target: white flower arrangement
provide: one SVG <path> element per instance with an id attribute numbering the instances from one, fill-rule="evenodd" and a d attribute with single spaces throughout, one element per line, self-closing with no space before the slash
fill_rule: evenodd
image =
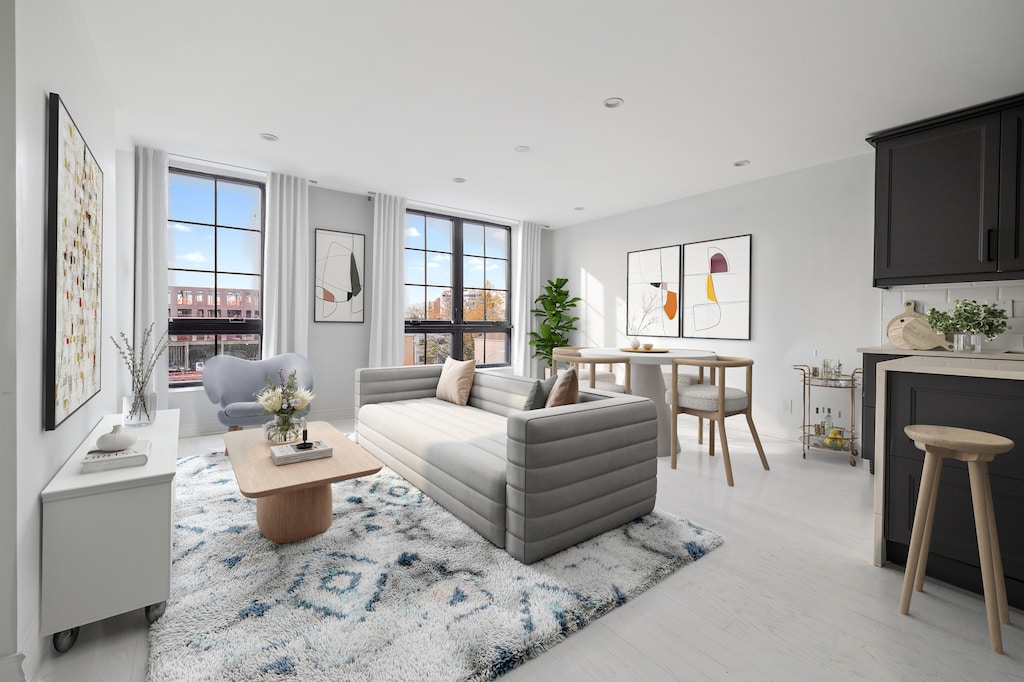
<path id="1" fill-rule="evenodd" d="M 276 418 L 274 428 L 279 431 L 282 438 L 293 428 L 293 416 L 308 406 L 316 396 L 307 388 L 297 386 L 296 370 L 292 370 L 286 377 L 283 369 L 279 369 L 276 383 L 270 374 L 266 377 L 267 385 L 255 396 L 257 401 L 264 409 L 267 414 L 273 414 Z"/>

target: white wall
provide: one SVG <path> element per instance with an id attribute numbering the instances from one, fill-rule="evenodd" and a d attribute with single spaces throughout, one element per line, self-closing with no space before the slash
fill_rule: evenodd
<path id="1" fill-rule="evenodd" d="M 0 479 L 0 679 L 14 679 L 20 668 L 17 653 L 17 527 L 13 520 L 17 518 L 17 453 L 15 433 L 17 424 L 16 391 L 16 296 L 0 296 L 0 347 L 4 348 L 0 356 L 0 470 L 6 472 Z M 9 292 L 16 291 L 16 192 L 15 107 L 16 82 L 15 75 L 15 8 L 13 0 L 0 0 L 0 289 Z"/>
<path id="2" fill-rule="evenodd" d="M 552 256 L 550 276 L 569 276 L 572 293 L 582 297 L 580 331 L 575 340 L 582 345 L 619 346 L 625 344 L 625 289 L 627 252 L 752 233 L 752 318 L 751 341 L 652 338 L 659 346 L 714 349 L 721 353 L 754 358 L 754 413 L 759 432 L 794 440 L 798 438 L 802 389 L 794 364 L 819 364 L 821 357 L 840 358 L 845 369 L 861 366 L 855 348 L 880 343 L 880 290 L 872 288 L 873 212 L 873 153 L 545 233 L 545 247 Z M 845 421 L 849 407 L 849 393 L 828 390 L 814 403 L 842 408 Z M 792 413 L 783 408 L 792 400 Z"/>
<path id="3" fill-rule="evenodd" d="M 100 71 L 80 7 L 75 0 L 54 0 L 42 3 L 31 0 L 15 0 L 16 62 L 16 287 L 16 389 L 17 559 L 17 609 L 18 650 L 27 656 L 23 667 L 30 678 L 37 666 L 43 643 L 38 630 L 41 518 L 39 493 L 104 414 L 117 410 L 115 379 L 117 358 L 112 348 L 104 346 L 101 358 L 101 391 L 51 433 L 43 430 L 44 322 L 46 204 L 46 108 L 48 92 L 59 92 L 104 173 L 103 247 L 104 251 L 102 327 L 104 333 L 116 328 L 117 293 L 126 283 L 116 281 L 117 269 L 107 264 L 106 254 L 114 254 L 117 242 L 116 176 L 114 143 L 115 127 L 114 103 Z"/>
<path id="4" fill-rule="evenodd" d="M 373 290 L 367 288 L 365 295 L 364 323 L 342 323 L 312 322 L 312 311 L 310 315 L 309 342 L 309 355 L 316 373 L 315 401 L 312 406 L 311 418 L 329 420 L 355 417 L 354 380 L 355 369 L 369 365 L 369 333 Z M 309 193 L 310 249 L 315 245 L 315 228 L 365 234 L 364 283 L 369 281 L 373 249 L 373 203 L 365 196 L 312 187 Z M 310 257 L 310 272 L 312 273 L 313 253 Z"/>

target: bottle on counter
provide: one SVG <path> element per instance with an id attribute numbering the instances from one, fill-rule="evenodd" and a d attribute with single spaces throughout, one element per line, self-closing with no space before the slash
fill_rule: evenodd
<path id="1" fill-rule="evenodd" d="M 833 427 L 833 421 L 831 413 L 831 408 L 828 408 L 823 418 L 822 423 L 822 430 L 824 435 L 828 435 Z"/>

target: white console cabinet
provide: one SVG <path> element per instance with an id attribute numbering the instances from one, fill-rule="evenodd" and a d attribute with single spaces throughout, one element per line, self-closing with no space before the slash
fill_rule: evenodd
<path id="1" fill-rule="evenodd" d="M 64 652 L 74 644 L 79 626 L 143 607 L 151 623 L 161 615 L 170 593 L 170 579 L 175 467 L 178 444 L 179 410 L 160 410 L 152 424 L 131 429 L 131 433 L 152 443 L 146 465 L 82 474 L 81 459 L 96 445 L 96 439 L 121 421 L 120 414 L 104 417 L 42 492 L 41 635 L 53 635 L 54 648 Z"/>

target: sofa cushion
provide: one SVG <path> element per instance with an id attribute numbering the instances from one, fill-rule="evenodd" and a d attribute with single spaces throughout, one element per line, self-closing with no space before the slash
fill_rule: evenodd
<path id="1" fill-rule="evenodd" d="M 448 509 L 499 547 L 504 547 L 506 491 L 507 422 L 505 417 L 469 406 L 460 406 L 435 398 L 422 398 L 361 406 L 359 413 L 360 444 L 387 465 L 433 498 L 443 497 L 447 502 L 458 501 L 461 510 Z"/>
<path id="2" fill-rule="evenodd" d="M 536 380 L 533 384 L 524 404 L 523 410 L 531 410 L 545 407 L 547 399 L 558 377 L 553 376 L 543 380 Z"/>
<path id="3" fill-rule="evenodd" d="M 554 407 L 574 404 L 578 402 L 579 394 L 578 376 L 574 367 L 560 374 L 555 382 L 545 403 L 545 407 Z"/>
<path id="4" fill-rule="evenodd" d="M 463 407 L 467 404 L 472 386 L 475 369 L 475 360 L 457 361 L 448 356 L 445 361 L 437 386 L 436 397 Z"/>

